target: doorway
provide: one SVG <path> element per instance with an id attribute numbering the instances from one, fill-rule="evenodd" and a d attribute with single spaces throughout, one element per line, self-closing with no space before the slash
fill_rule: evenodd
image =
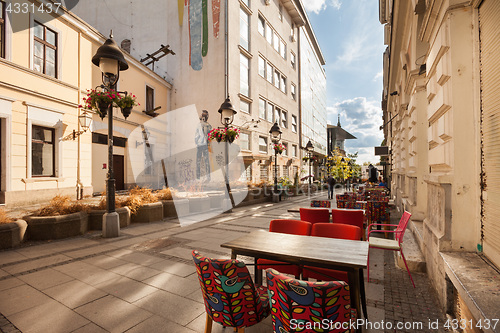
<path id="1" fill-rule="evenodd" d="M 124 156 L 122 155 L 113 155 L 113 166 L 115 181 L 115 185 L 116 191 L 120 191 L 125 189 L 124 178 Z"/>

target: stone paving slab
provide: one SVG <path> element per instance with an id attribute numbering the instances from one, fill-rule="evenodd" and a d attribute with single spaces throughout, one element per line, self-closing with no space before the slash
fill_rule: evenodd
<path id="1" fill-rule="evenodd" d="M 76 280 L 68 282 L 55 286 L 44 291 L 44 293 L 63 304 L 69 308 L 73 309 L 96 300 L 106 296 L 107 293 L 83 282 Z"/>

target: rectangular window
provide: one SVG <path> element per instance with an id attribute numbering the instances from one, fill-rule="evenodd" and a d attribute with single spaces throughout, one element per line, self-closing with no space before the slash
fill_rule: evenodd
<path id="1" fill-rule="evenodd" d="M 244 112 L 245 113 L 250 114 L 250 103 L 246 102 L 248 101 L 240 100 L 240 111 Z"/>
<path id="2" fill-rule="evenodd" d="M 241 0 L 246 6 L 250 8 L 250 0 Z"/>
<path id="3" fill-rule="evenodd" d="M 247 133 L 242 133 L 244 132 L 240 133 L 240 138 L 239 136 L 240 144 L 240 149 L 243 150 L 250 150 L 250 145 L 249 134 Z"/>
<path id="4" fill-rule="evenodd" d="M 259 152 L 263 153 L 267 153 L 268 152 L 267 137 L 264 137 L 260 136 L 259 139 Z"/>
<path id="5" fill-rule="evenodd" d="M 297 157 L 297 145 L 292 145 L 292 157 Z"/>
<path id="6" fill-rule="evenodd" d="M 293 100 L 296 100 L 296 88 L 295 84 L 292 83 L 291 86 L 291 96 Z"/>
<path id="7" fill-rule="evenodd" d="M 288 143 L 282 142 L 284 143 L 282 143 L 284 147 L 285 147 L 283 152 L 282 155 L 284 156 L 288 156 Z"/>
<path id="8" fill-rule="evenodd" d="M 286 46 L 283 41 L 284 40 L 280 40 L 280 54 L 284 60 L 285 58 L 286 60 Z"/>
<path id="9" fill-rule="evenodd" d="M 286 94 L 287 90 L 286 89 L 286 76 L 285 78 L 282 74 L 280 77 L 280 90 L 284 93 Z"/>
<path id="10" fill-rule="evenodd" d="M 259 117 L 263 119 L 266 119 L 266 101 L 261 98 L 259 98 Z"/>
<path id="11" fill-rule="evenodd" d="M 281 112 L 279 108 L 277 107 L 275 107 L 275 109 L 273 121 L 274 122 L 278 123 L 278 125 L 279 125 L 281 121 L 280 116 Z"/>
<path id="12" fill-rule="evenodd" d="M 297 174 L 298 176 L 298 166 L 293 166 L 292 171 L 293 169 L 292 173 L 293 172 L 292 176 L 295 177 Z"/>
<path id="13" fill-rule="evenodd" d="M 279 89 L 280 83 L 280 74 L 277 69 L 276 71 L 275 69 L 274 74 L 274 83 L 275 87 Z"/>
<path id="14" fill-rule="evenodd" d="M 271 27 L 267 22 L 266 27 L 265 35 L 266 39 L 271 46 L 273 42 L 273 32 Z"/>
<path id="15" fill-rule="evenodd" d="M 240 53 L 240 93 L 246 96 L 249 96 L 249 59 L 244 55 Z"/>
<path id="16" fill-rule="evenodd" d="M 296 69 L 296 57 L 294 53 L 292 51 L 290 54 L 291 65 L 293 69 Z"/>
<path id="17" fill-rule="evenodd" d="M 274 71 L 272 65 L 270 63 L 266 63 L 266 78 L 268 82 L 273 83 L 273 73 Z"/>
<path id="18" fill-rule="evenodd" d="M 278 17 L 280 21 L 283 21 L 283 6 L 280 4 L 279 3 L 279 8 Z"/>
<path id="19" fill-rule="evenodd" d="M 292 132 L 297 133 L 297 117 L 294 115 L 292 115 Z"/>
<path id="20" fill-rule="evenodd" d="M 287 120 L 287 112 L 283 110 L 282 109 L 281 116 L 281 127 L 283 128 L 287 128 L 288 123 Z"/>
<path id="21" fill-rule="evenodd" d="M 243 174 L 244 179 L 242 180 L 248 181 L 252 181 L 252 164 L 248 164 L 250 165 L 247 165 L 244 173 Z"/>
<path id="22" fill-rule="evenodd" d="M 247 50 L 249 50 L 249 22 L 250 18 L 246 11 L 242 8 L 240 8 L 240 45 Z"/>
<path id="23" fill-rule="evenodd" d="M 260 167 L 260 180 L 268 180 L 268 166 L 264 164 L 261 164 Z"/>
<path id="24" fill-rule="evenodd" d="M 34 41 L 33 64 L 33 69 L 44 74 L 54 77 L 57 77 L 57 34 L 43 25 L 35 21 L 34 24 Z"/>
<path id="25" fill-rule="evenodd" d="M 289 170 L 288 166 L 284 165 L 283 166 L 283 170 L 282 177 L 287 178 L 289 178 Z"/>
<path id="26" fill-rule="evenodd" d="M 51 177 L 55 176 L 55 130 L 52 128 L 48 128 L 32 125 L 32 176 L 35 177 Z"/>
<path id="27" fill-rule="evenodd" d="M 1 58 L 5 58 L 5 32 L 6 28 L 5 19 L 6 15 L 5 14 L 5 2 L 0 0 L 0 56 Z"/>
<path id="28" fill-rule="evenodd" d="M 146 112 L 153 112 L 151 111 L 155 108 L 154 105 L 154 88 L 151 87 L 146 85 Z"/>
<path id="29" fill-rule="evenodd" d="M 265 19 L 263 17 L 259 16 L 258 19 L 258 32 L 263 36 L 265 36 Z"/>
<path id="30" fill-rule="evenodd" d="M 259 75 L 265 78 L 266 76 L 266 61 L 260 56 L 259 55 L 258 61 L 258 65 Z"/>
<path id="31" fill-rule="evenodd" d="M 267 121 L 272 122 L 273 120 L 273 111 L 274 107 L 271 103 L 267 102 Z"/>
<path id="32" fill-rule="evenodd" d="M 280 51 L 279 47 L 280 43 L 280 38 L 276 32 L 274 32 L 273 42 L 273 46 L 275 50 L 279 53 Z"/>

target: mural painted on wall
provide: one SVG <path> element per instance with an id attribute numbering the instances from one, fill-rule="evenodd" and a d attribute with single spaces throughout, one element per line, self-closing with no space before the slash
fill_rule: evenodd
<path id="1" fill-rule="evenodd" d="M 196 178 L 199 179 L 204 176 L 205 176 L 208 181 L 210 180 L 210 166 L 208 138 L 208 133 L 212 130 L 212 126 L 208 122 L 209 114 L 207 110 L 203 110 L 200 118 L 200 122 L 196 130 L 195 137 L 195 143 L 197 147 Z"/>
<path id="2" fill-rule="evenodd" d="M 203 68 L 203 59 L 208 53 L 208 39 L 209 35 L 208 26 L 208 0 L 178 0 L 178 5 L 179 25 L 182 26 L 184 11 L 184 6 L 188 6 L 189 32 L 189 64 L 193 69 L 198 71 Z M 215 38 L 218 38 L 220 26 L 220 0 L 212 0 L 211 4 L 213 24 L 213 33 Z"/>

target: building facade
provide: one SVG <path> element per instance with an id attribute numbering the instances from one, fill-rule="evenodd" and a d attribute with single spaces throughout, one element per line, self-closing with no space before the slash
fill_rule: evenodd
<path id="1" fill-rule="evenodd" d="M 426 1 L 422 0 L 404 1 L 380 0 L 380 22 L 385 25 L 384 82 L 382 106 L 384 117 L 384 134 L 391 152 L 392 192 L 399 208 L 411 211 L 414 230 L 425 258 L 429 275 L 442 305 L 448 312 L 455 296 L 462 300 L 476 321 L 483 318 L 488 309 L 480 307 L 460 280 L 452 272 L 458 267 L 448 259 L 458 252 L 459 258 L 476 258 L 478 264 L 487 262 L 493 272 L 500 267 L 500 226 L 498 218 L 500 203 L 499 170 L 500 156 L 498 152 L 500 133 L 498 125 L 500 91 L 498 81 L 500 50 L 498 42 L 500 15 L 500 3 L 494 0 L 474 1 Z"/>
<path id="2" fill-rule="evenodd" d="M 38 11 L 31 13 L 19 13 L 9 12 L 9 0 L 1 0 L 0 5 L 1 12 L 0 65 L 0 137 L 1 153 L 0 164 L 1 182 L 0 203 L 10 206 L 21 205 L 51 199 L 55 194 L 74 195 L 82 190 L 85 195 L 104 189 L 107 159 L 107 147 L 102 144 L 102 137 L 107 131 L 107 119 L 103 121 L 94 114 L 91 129 L 73 138 L 73 130 L 80 132 L 78 117 L 84 111 L 79 107 L 88 90 L 101 84 L 101 72 L 90 60 L 105 38 L 93 28 L 70 12 L 64 12 L 63 18 Z M 157 103 L 163 107 L 162 111 L 167 112 L 167 102 L 171 85 L 132 57 L 126 56 L 130 69 L 122 73 L 118 85 L 121 90 L 127 90 L 136 94 L 140 104 L 146 103 L 146 84 L 152 87 L 160 94 Z M 125 121 L 116 109 L 115 135 L 123 138 L 123 145 L 116 145 L 115 154 L 122 162 L 122 183 L 135 184 L 134 176 L 128 171 L 130 163 L 127 153 L 126 134 L 146 120 L 148 116 L 137 110 Z"/>
<path id="3" fill-rule="evenodd" d="M 300 172 L 301 142 L 299 137 L 301 129 L 300 116 L 301 98 L 300 79 L 301 64 L 299 48 L 300 27 L 307 25 L 309 42 L 319 51 L 319 46 L 313 34 L 301 2 L 297 0 L 269 0 L 211 1 L 193 0 L 188 4 L 171 1 L 154 1 L 154 6 L 143 6 L 143 1 L 131 1 L 129 6 L 120 6 L 121 0 L 107 1 L 113 7 L 118 7 L 115 17 L 104 18 L 108 10 L 98 0 L 88 0 L 84 5 L 77 5 L 73 10 L 101 31 L 113 30 L 117 40 L 130 46 L 130 54 L 142 60 L 166 44 L 176 54 L 163 57 L 154 63 L 154 71 L 176 86 L 172 93 L 171 107 L 175 110 L 193 104 L 201 118 L 203 110 L 208 111 L 208 121 L 213 129 L 222 126 L 218 109 L 228 95 L 237 111 L 233 125 L 242 130 L 238 141 L 246 170 L 241 180 L 259 181 L 272 179 L 274 167 L 273 153 L 269 131 L 276 121 L 282 130 L 282 142 L 287 149 L 278 159 L 278 177 L 291 177 Z M 311 108 L 318 103 L 306 97 Z M 324 106 L 324 90 L 318 89 Z"/>

